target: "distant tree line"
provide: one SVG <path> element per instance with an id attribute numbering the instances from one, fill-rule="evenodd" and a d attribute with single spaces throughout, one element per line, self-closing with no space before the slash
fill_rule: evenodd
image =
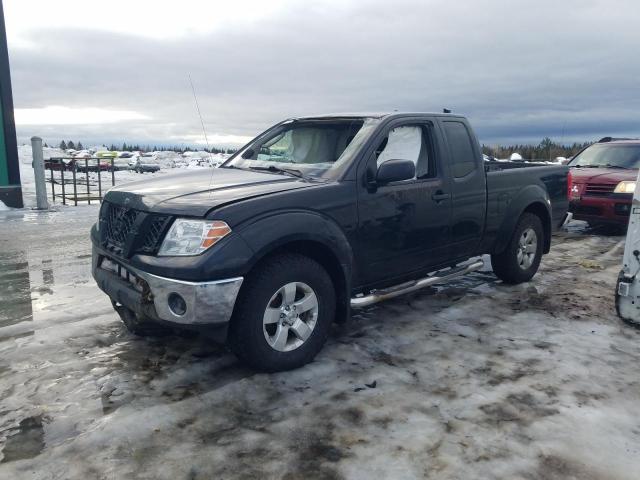
<path id="1" fill-rule="evenodd" d="M 70 140 L 66 143 L 63 139 L 59 144 L 59 148 L 62 150 L 72 149 L 77 150 L 81 150 L 84 148 L 81 142 L 79 141 L 76 143 Z"/>
<path id="2" fill-rule="evenodd" d="M 161 151 L 171 151 L 185 153 L 183 152 L 204 151 L 211 153 L 235 153 L 238 149 L 230 148 L 220 148 L 216 147 L 206 148 L 193 148 L 189 146 L 167 146 L 128 144 L 125 141 L 120 148 L 114 144 L 109 146 L 109 151 L 140 151 L 144 152 Z"/>
<path id="3" fill-rule="evenodd" d="M 525 144 L 505 146 L 495 145 L 494 146 L 482 145 L 482 151 L 486 155 L 501 159 L 509 158 L 514 153 L 519 153 L 525 160 L 552 160 L 559 157 L 571 158 L 593 142 L 575 143 L 569 145 L 559 144 L 552 141 L 549 137 L 545 137 L 538 145 Z"/>
<path id="4" fill-rule="evenodd" d="M 127 144 L 124 142 L 120 148 L 114 144 L 111 144 L 108 148 L 109 151 L 139 151 L 143 152 L 162 151 L 171 151 L 183 153 L 186 152 L 201 151 L 205 151 L 209 153 L 225 153 L 230 154 L 234 153 L 238 150 L 234 148 L 210 147 L 212 148 L 193 148 L 189 146 L 164 146 L 131 144 Z M 70 140 L 67 142 L 62 140 L 59 145 L 60 150 L 65 150 L 69 149 L 80 150 L 84 148 L 80 140 L 76 143 Z M 45 142 L 45 147 L 48 146 Z"/>

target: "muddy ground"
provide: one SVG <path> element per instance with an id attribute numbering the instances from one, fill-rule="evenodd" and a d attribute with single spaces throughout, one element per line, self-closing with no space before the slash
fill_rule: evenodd
<path id="1" fill-rule="evenodd" d="M 158 339 L 140 339 L 128 334 L 90 277 L 89 227 L 97 214 L 96 207 L 79 207 L 51 213 L 8 212 L 0 220 L 0 478 L 15 479 L 224 479 L 343 479 L 399 478 L 470 479 L 636 479 L 640 477 L 640 332 L 622 324 L 614 314 L 613 291 L 623 249 L 622 237 L 591 232 L 578 225 L 554 238 L 552 253 L 544 258 L 540 273 L 528 285 L 504 286 L 489 272 L 477 272 L 445 287 L 421 292 L 364 310 L 345 326 L 336 327 L 326 347 L 312 364 L 287 374 L 256 374 L 238 364 L 233 356 L 203 337 L 174 336 Z"/>

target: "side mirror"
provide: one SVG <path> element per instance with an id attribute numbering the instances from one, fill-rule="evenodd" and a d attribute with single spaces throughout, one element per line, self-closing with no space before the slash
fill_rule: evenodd
<path id="1" fill-rule="evenodd" d="M 393 159 L 385 162 L 380 165 L 377 172 L 376 181 L 379 184 L 384 184 L 411 179 L 415 177 L 415 166 L 414 162 L 410 160 Z"/>

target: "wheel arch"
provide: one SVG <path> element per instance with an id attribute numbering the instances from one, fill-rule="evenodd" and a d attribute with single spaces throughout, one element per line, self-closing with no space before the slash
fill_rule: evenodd
<path id="1" fill-rule="evenodd" d="M 513 233 L 520 218 L 524 213 L 530 213 L 539 217 L 543 227 L 544 236 L 543 253 L 547 254 L 550 250 L 551 242 L 552 224 L 550 206 L 550 200 L 547 192 L 535 184 L 525 189 L 510 203 L 501 226 L 498 231 L 497 238 L 491 253 L 501 253 L 507 246 L 512 237 Z"/>
<path id="2" fill-rule="evenodd" d="M 342 323 L 348 318 L 350 311 L 350 298 L 353 258 L 351 247 L 344 233 L 334 221 L 322 215 L 311 212 L 286 212 L 286 218 L 278 218 L 280 214 L 261 219 L 242 229 L 240 233 L 245 241 L 255 253 L 247 264 L 245 275 L 250 275 L 253 270 L 266 260 L 280 254 L 295 253 L 309 257 L 323 266 L 331 278 L 336 295 L 336 321 Z M 274 230 L 273 225 L 278 225 Z"/>

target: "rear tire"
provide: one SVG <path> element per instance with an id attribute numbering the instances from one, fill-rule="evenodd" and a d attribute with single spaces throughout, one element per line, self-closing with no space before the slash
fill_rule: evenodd
<path id="1" fill-rule="evenodd" d="M 328 272 L 317 262 L 300 254 L 287 254 L 274 257 L 257 267 L 245 281 L 238 298 L 228 337 L 228 343 L 233 352 L 245 363 L 257 370 L 268 372 L 288 370 L 300 367 L 313 360 L 326 341 L 335 315 L 336 300 L 334 287 Z"/>
<path id="2" fill-rule="evenodd" d="M 520 218 L 511 239 L 504 250 L 500 253 L 491 255 L 491 261 L 494 273 L 504 282 L 508 284 L 517 284 L 529 281 L 538 270 L 542 255 L 544 242 L 544 232 L 541 220 L 538 216 L 530 213 L 524 213 Z"/>

